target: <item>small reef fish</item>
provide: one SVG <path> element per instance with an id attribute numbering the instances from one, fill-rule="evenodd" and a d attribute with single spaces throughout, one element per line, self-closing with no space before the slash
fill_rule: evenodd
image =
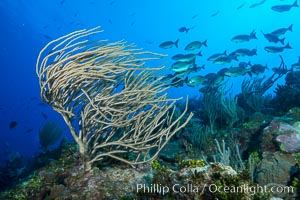
<path id="1" fill-rule="evenodd" d="M 200 52 L 196 54 L 178 54 L 172 57 L 173 60 L 176 60 L 182 62 L 189 62 L 196 58 L 196 56 L 202 56 L 201 52 Z"/>
<path id="2" fill-rule="evenodd" d="M 184 32 L 188 33 L 188 31 L 193 29 L 196 27 L 194 26 L 189 28 L 185 27 L 182 27 L 177 30 L 180 32 Z"/>
<path id="3" fill-rule="evenodd" d="M 205 69 L 205 65 L 204 64 L 201 66 L 200 67 L 195 65 L 194 63 L 194 66 L 192 68 L 188 68 L 186 71 L 176 72 L 173 74 L 168 74 L 162 79 L 165 80 L 169 80 L 174 78 L 175 77 L 182 77 L 187 76 L 191 73 L 193 72 L 197 72 L 201 70 L 201 69 Z"/>
<path id="4" fill-rule="evenodd" d="M 217 75 L 222 76 L 224 76 L 226 71 L 229 69 L 227 68 L 221 68 L 217 73 Z"/>
<path id="5" fill-rule="evenodd" d="M 188 79 L 186 84 L 191 87 L 195 87 L 200 85 L 204 83 L 205 79 L 206 80 L 204 76 L 198 75 L 194 76 L 192 78 Z"/>
<path id="6" fill-rule="evenodd" d="M 190 51 L 197 50 L 195 49 L 200 49 L 203 44 L 206 48 L 207 46 L 207 40 L 206 40 L 202 42 L 198 41 L 194 41 L 188 44 L 185 48 L 185 50 Z"/>
<path id="7" fill-rule="evenodd" d="M 285 49 L 292 49 L 292 48 L 288 42 L 286 45 L 281 47 L 277 46 L 267 46 L 263 49 L 266 51 L 272 53 L 276 53 L 281 52 Z"/>
<path id="8" fill-rule="evenodd" d="M 49 118 L 48 117 L 46 113 L 42 112 L 41 113 L 42 117 L 45 119 Z"/>
<path id="9" fill-rule="evenodd" d="M 202 84 L 210 86 L 216 85 L 219 85 L 224 79 L 224 75 L 222 75 L 218 73 L 217 74 L 215 73 L 209 73 L 204 76 L 206 80 L 204 80 L 206 81 Z M 227 67 L 226 69 L 228 69 Z"/>
<path id="10" fill-rule="evenodd" d="M 179 87 L 183 87 L 184 83 L 188 82 L 187 81 L 187 77 L 184 79 L 178 77 L 174 77 L 176 78 L 172 79 L 171 83 L 169 84 L 170 86 Z"/>
<path id="11" fill-rule="evenodd" d="M 276 5 L 271 7 L 272 10 L 278 12 L 285 12 L 289 11 L 292 7 L 299 7 L 298 3 L 297 5 L 297 0 L 291 5 Z"/>
<path id="12" fill-rule="evenodd" d="M 182 62 L 178 61 L 174 63 L 173 63 L 171 67 L 172 70 L 176 72 L 182 72 L 188 70 L 188 69 L 193 67 L 194 65 L 194 63 L 192 62 Z"/>
<path id="13" fill-rule="evenodd" d="M 261 1 L 253 4 L 248 7 L 250 8 L 254 8 L 263 4 L 267 1 L 265 0 L 261 0 Z"/>
<path id="14" fill-rule="evenodd" d="M 9 125 L 9 129 L 13 129 L 17 127 L 18 126 L 18 122 L 16 121 L 11 121 Z"/>
<path id="15" fill-rule="evenodd" d="M 247 2 L 246 0 L 245 2 L 244 2 L 236 8 L 238 10 L 244 7 Z"/>
<path id="16" fill-rule="evenodd" d="M 257 49 L 253 49 L 251 50 L 243 48 L 239 49 L 238 49 L 231 53 L 235 54 L 233 55 L 242 56 L 252 56 L 257 55 Z"/>
<path id="17" fill-rule="evenodd" d="M 234 60 L 238 61 L 237 56 L 238 55 L 235 55 L 231 54 L 233 55 L 223 56 L 218 58 L 213 61 L 214 64 L 218 64 L 221 65 L 229 63 L 231 63 L 232 60 Z"/>
<path id="18" fill-rule="evenodd" d="M 262 32 L 265 38 L 270 42 L 276 43 L 280 42 L 283 46 L 284 44 L 284 42 L 285 38 L 281 38 L 281 40 L 278 36 L 271 33 L 268 33 L 266 34 Z"/>
<path id="19" fill-rule="evenodd" d="M 241 67 L 248 68 L 246 67 L 251 66 L 251 61 L 248 61 L 248 63 L 246 62 L 240 62 L 238 66 Z"/>
<path id="20" fill-rule="evenodd" d="M 248 73 L 250 76 L 250 77 L 252 76 L 250 67 L 249 69 L 242 67 L 230 67 L 224 74 L 225 76 L 234 77 L 242 76 Z"/>
<path id="21" fill-rule="evenodd" d="M 210 17 L 214 17 L 218 15 L 220 12 L 221 11 L 218 11 L 212 14 L 211 15 Z"/>
<path id="22" fill-rule="evenodd" d="M 291 31 L 292 33 L 293 29 L 293 24 L 292 24 L 287 28 L 281 28 L 276 30 L 270 33 L 273 35 L 278 36 L 284 35 L 287 31 Z"/>
<path id="23" fill-rule="evenodd" d="M 201 66 L 200 67 L 195 65 L 194 63 L 192 68 L 189 68 L 185 71 L 179 72 L 175 72 L 174 76 L 178 77 L 179 76 L 187 76 L 191 73 L 193 72 L 197 72 L 201 70 L 201 69 L 205 69 L 205 64 L 204 64 Z"/>
<path id="24" fill-rule="evenodd" d="M 257 39 L 255 31 L 254 30 L 249 34 L 251 35 L 244 35 L 246 34 L 238 35 L 235 36 L 230 40 L 237 43 L 250 41 L 252 39 Z"/>
<path id="25" fill-rule="evenodd" d="M 226 56 L 227 56 L 227 51 L 226 50 L 222 53 L 218 53 L 214 54 L 207 58 L 208 61 L 213 61 L 221 57 Z"/>
<path id="26" fill-rule="evenodd" d="M 179 40 L 178 38 L 175 42 L 171 41 L 166 41 L 160 44 L 159 47 L 164 49 L 168 49 L 173 47 L 175 44 L 176 48 L 178 48 L 178 44 Z"/>
<path id="27" fill-rule="evenodd" d="M 264 66 L 260 64 L 255 64 L 251 66 L 251 72 L 257 75 L 260 74 L 264 73 L 265 70 L 269 68 L 266 66 L 268 65 Z"/>

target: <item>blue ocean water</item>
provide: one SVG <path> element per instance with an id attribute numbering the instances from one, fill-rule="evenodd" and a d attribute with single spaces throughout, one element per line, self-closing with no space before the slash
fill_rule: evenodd
<path id="1" fill-rule="evenodd" d="M 14 1 L 0 0 L 1 33 L 0 42 L 1 73 L 0 82 L 1 91 L 0 106 L 0 162 L 4 163 L 14 153 L 19 152 L 22 156 L 29 158 L 42 151 L 39 144 L 38 131 L 47 120 L 56 121 L 64 130 L 64 136 L 71 139 L 68 129 L 61 118 L 53 109 L 42 102 L 39 96 L 39 88 L 38 79 L 35 70 L 36 59 L 39 52 L 48 42 L 58 37 L 79 29 L 90 28 L 100 25 L 105 32 L 95 36 L 99 39 L 107 39 L 111 41 L 117 41 L 122 39 L 135 44 L 139 48 L 169 55 L 160 62 L 165 65 L 167 72 L 173 73 L 170 68 L 173 62 L 170 57 L 179 53 L 186 53 L 184 47 L 190 42 L 197 40 L 202 41 L 207 40 L 208 47 L 201 47 L 202 57 L 197 58 L 197 65 L 205 64 L 205 69 L 198 73 L 203 75 L 212 72 L 216 72 L 224 67 L 237 66 L 239 62 L 233 62 L 226 65 L 216 65 L 206 60 L 210 55 L 225 51 L 231 52 L 238 48 L 257 48 L 257 56 L 249 57 L 243 57 L 238 61 L 257 63 L 268 65 L 269 69 L 264 74 L 268 76 L 272 74 L 272 67 L 278 67 L 280 63 L 279 54 L 283 57 L 288 67 L 297 62 L 300 50 L 300 39 L 299 8 L 293 8 L 287 12 L 274 12 L 271 7 L 278 4 L 293 4 L 292 0 L 268 0 L 262 4 L 252 8 L 250 6 L 260 1 L 256 0 L 232 0 L 228 1 L 220 0 L 205 1 L 189 0 L 182 1 L 174 0 L 147 0 L 143 1 L 133 0 L 122 1 L 118 0 L 89 0 L 85 1 L 57 0 L 48 1 L 18 0 Z M 262 34 L 271 32 L 277 29 L 289 26 L 293 23 L 293 31 L 285 34 L 285 41 L 290 43 L 293 49 L 286 49 L 281 53 L 269 53 L 264 50 L 264 46 L 275 45 L 280 46 L 280 44 L 269 43 Z M 199 96 L 199 87 L 189 87 L 185 86 L 171 88 L 168 92 L 171 97 Z M 242 43 L 233 43 L 230 38 L 240 34 L 250 34 L 255 29 L 258 39 Z M 158 45 L 167 40 L 175 41 L 179 38 L 179 48 L 160 49 Z M 229 84 L 234 83 L 233 88 L 234 95 L 240 91 L 240 83 L 246 77 L 227 78 Z M 187 33 L 177 31 L 182 27 L 194 27 Z M 12 122 L 17 122 L 16 127 L 9 127 Z M 284 83 L 283 77 L 278 83 Z"/>

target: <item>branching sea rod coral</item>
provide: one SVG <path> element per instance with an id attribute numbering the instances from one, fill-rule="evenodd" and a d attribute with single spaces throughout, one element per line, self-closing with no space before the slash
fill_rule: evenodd
<path id="1" fill-rule="evenodd" d="M 108 157 L 119 160 L 132 165 L 147 162 L 153 160 L 174 134 L 185 126 L 191 118 L 192 114 L 185 117 L 187 110 L 187 104 L 184 111 L 175 119 L 175 103 L 177 99 L 168 99 L 164 93 L 168 86 L 162 82 L 162 77 L 156 76 L 156 72 L 162 68 L 145 68 L 145 61 L 159 59 L 162 55 L 149 52 L 143 52 L 122 41 L 111 43 L 101 40 L 91 42 L 85 38 L 102 31 L 97 27 L 93 29 L 77 31 L 52 41 L 43 48 L 38 56 L 36 68 L 41 90 L 41 98 L 61 114 L 69 128 L 71 133 L 75 140 L 84 159 L 85 169 L 89 170 L 94 163 Z"/>

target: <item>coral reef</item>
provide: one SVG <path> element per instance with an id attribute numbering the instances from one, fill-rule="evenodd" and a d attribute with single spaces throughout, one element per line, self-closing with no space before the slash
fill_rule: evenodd
<path id="1" fill-rule="evenodd" d="M 278 85 L 275 91 L 276 96 L 272 100 L 272 104 L 278 112 L 286 112 L 290 109 L 294 107 L 300 107 L 300 71 L 291 71 L 286 75 L 285 80 L 286 81 L 284 85 Z"/>

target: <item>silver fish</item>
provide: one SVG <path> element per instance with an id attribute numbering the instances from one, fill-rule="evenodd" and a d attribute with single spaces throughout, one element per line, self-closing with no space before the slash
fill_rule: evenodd
<path id="1" fill-rule="evenodd" d="M 176 60 L 182 62 L 189 62 L 196 58 L 196 56 L 202 56 L 201 52 L 200 52 L 196 54 L 178 54 L 172 57 L 173 60 Z"/>
<path id="2" fill-rule="evenodd" d="M 285 49 L 292 49 L 292 48 L 289 44 L 288 42 L 286 45 L 281 47 L 275 46 L 267 46 L 263 49 L 266 51 L 272 53 L 276 53 L 281 52 Z"/>
<path id="3" fill-rule="evenodd" d="M 224 64 L 229 63 L 233 60 L 234 60 L 238 61 L 237 56 L 238 55 L 233 55 L 231 56 L 226 56 L 220 57 L 214 60 L 213 63 L 216 64 L 222 64 L 220 65 Z"/>
<path id="4" fill-rule="evenodd" d="M 287 28 L 281 28 L 276 30 L 272 32 L 271 33 L 271 34 L 276 36 L 280 36 L 284 34 L 288 31 L 291 31 L 292 33 L 293 29 L 293 24 L 292 24 Z"/>
<path id="5" fill-rule="evenodd" d="M 265 3 L 267 1 L 265 0 L 261 0 L 261 1 L 253 4 L 248 7 L 250 8 L 254 8 Z"/>
<path id="6" fill-rule="evenodd" d="M 173 47 L 175 44 L 176 48 L 178 48 L 178 44 L 179 40 L 178 38 L 175 42 L 171 41 L 167 41 L 160 44 L 159 47 L 164 49 L 168 49 Z"/>
<path id="7" fill-rule="evenodd" d="M 243 48 L 239 49 L 238 49 L 231 53 L 235 54 L 233 55 L 242 56 L 252 56 L 257 55 L 257 49 L 253 49 L 251 50 Z"/>
<path id="8" fill-rule="evenodd" d="M 195 26 L 189 28 L 185 27 L 182 27 L 177 30 L 180 32 L 184 32 L 188 33 L 188 31 L 195 28 Z"/>
<path id="9" fill-rule="evenodd" d="M 248 73 L 251 77 L 252 76 L 250 67 L 249 69 L 242 67 L 230 67 L 232 68 L 228 68 L 228 69 L 224 74 L 225 76 L 234 77 L 242 76 Z"/>
<path id="10" fill-rule="evenodd" d="M 264 37 L 270 42 L 276 43 L 280 42 L 283 46 L 285 38 L 280 39 L 279 37 L 278 39 L 278 36 L 271 33 L 266 33 L 268 34 L 263 33 Z"/>
<path id="11" fill-rule="evenodd" d="M 268 65 L 264 66 L 260 64 L 255 64 L 251 66 L 251 72 L 257 75 L 261 73 L 264 73 L 265 70 L 269 68 L 266 66 Z"/>
<path id="12" fill-rule="evenodd" d="M 190 79 L 187 80 L 187 85 L 191 87 L 195 87 L 200 85 L 204 83 L 205 79 L 206 80 L 204 76 L 199 75 L 195 75 L 197 76 L 194 76 Z"/>
<path id="13" fill-rule="evenodd" d="M 251 35 L 239 35 L 235 36 L 230 40 L 237 43 L 249 41 L 252 39 L 257 39 L 255 31 L 254 30 L 249 34 Z"/>
<path id="14" fill-rule="evenodd" d="M 288 11 L 293 7 L 299 7 L 298 3 L 297 5 L 297 0 L 291 5 L 276 5 L 271 7 L 271 9 L 277 12 L 284 12 Z"/>
<path id="15" fill-rule="evenodd" d="M 226 56 L 227 55 L 227 51 L 226 50 L 222 53 L 218 53 L 214 54 L 207 58 L 209 59 L 206 60 L 210 61 L 213 61 L 223 56 Z"/>
<path id="16" fill-rule="evenodd" d="M 176 72 L 182 72 L 188 70 L 188 69 L 193 67 L 194 65 L 194 63 L 192 62 L 181 62 L 180 61 L 173 63 L 173 65 L 171 67 L 172 70 Z"/>
<path id="17" fill-rule="evenodd" d="M 188 44 L 185 48 L 185 50 L 191 51 L 194 50 L 201 48 L 202 44 L 203 45 L 206 47 L 207 47 L 207 40 L 206 40 L 202 42 L 198 41 L 195 41 Z"/>

